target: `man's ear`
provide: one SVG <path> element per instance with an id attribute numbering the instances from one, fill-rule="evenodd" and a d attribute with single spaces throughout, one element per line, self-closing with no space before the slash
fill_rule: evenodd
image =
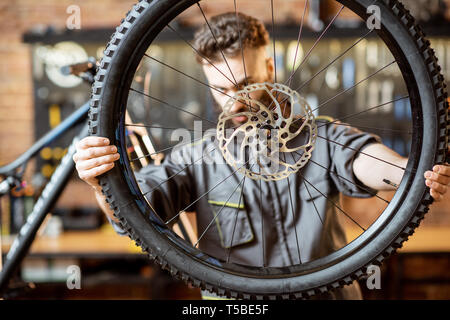
<path id="1" fill-rule="evenodd" d="M 267 59 L 266 57 L 266 64 L 268 79 L 269 77 L 270 81 L 273 81 L 274 77 L 274 69 L 275 71 L 274 63 L 274 59 L 272 57 L 268 57 Z"/>

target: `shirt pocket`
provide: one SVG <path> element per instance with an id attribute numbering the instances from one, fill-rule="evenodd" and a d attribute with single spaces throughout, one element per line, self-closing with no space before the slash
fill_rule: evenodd
<path id="1" fill-rule="evenodd" d="M 209 199 L 208 202 L 212 208 L 212 211 L 215 218 L 215 222 L 218 232 L 222 248 L 229 248 L 234 247 L 248 243 L 254 240 L 254 236 L 248 215 L 245 209 L 245 204 L 237 202 L 229 202 L 218 200 L 213 200 Z"/>

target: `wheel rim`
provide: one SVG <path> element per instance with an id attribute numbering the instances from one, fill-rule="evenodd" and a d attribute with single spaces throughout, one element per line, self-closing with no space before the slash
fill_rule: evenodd
<path id="1" fill-rule="evenodd" d="M 273 277 L 278 278 L 281 276 L 291 277 L 301 275 L 316 270 L 321 266 L 337 264 L 347 257 L 359 251 L 358 247 L 360 248 L 383 228 L 393 216 L 398 207 L 398 203 L 404 201 L 406 196 L 404 192 L 413 182 L 415 176 L 411 175 L 403 179 L 392 201 L 396 203 L 395 208 L 390 208 L 390 204 L 386 209 L 378 218 L 375 223 L 365 230 L 363 234 L 345 247 L 338 250 L 326 257 L 327 259 L 320 258 L 311 262 L 304 263 L 299 266 L 291 267 L 288 274 L 284 274 L 285 269 L 265 267 L 263 271 L 257 267 L 251 267 L 234 264 L 224 264 L 215 259 L 206 255 L 200 256 L 198 251 L 194 248 L 190 248 L 177 237 L 171 239 L 179 248 L 181 251 L 185 251 L 188 255 L 197 259 L 212 268 L 224 269 L 225 272 L 235 273 L 239 273 L 246 276 L 263 277 Z M 129 187 L 137 193 L 139 189 L 137 182 L 134 178 L 133 170 L 128 162 L 124 161 L 121 168 L 125 174 L 124 176 L 129 183 Z M 119 121 L 116 133 L 118 140 L 122 142 L 121 151 L 126 150 L 125 139 L 125 131 L 126 125 L 124 116 Z M 147 207 L 146 212 L 157 229 L 165 225 Z M 413 131 L 413 141 L 423 141 L 422 132 Z M 411 172 L 418 169 L 418 163 L 414 163 L 410 160 L 406 169 Z M 412 152 L 421 152 L 421 144 L 419 143 L 412 147 Z M 400 66 L 404 74 L 410 74 L 410 66 Z M 417 90 L 410 87 L 417 85 L 411 81 L 407 84 L 410 92 L 417 92 Z M 413 112 L 419 112 L 419 114 L 414 114 L 413 121 L 417 121 L 415 115 L 420 115 L 421 107 L 413 107 Z M 165 228 L 163 232 L 166 235 L 170 235 Z M 351 2 L 343 1 L 341 2 L 351 5 Z M 145 203 L 141 196 L 140 203 Z M 417 123 L 413 123 L 413 127 L 417 127 Z M 390 34 L 383 34 L 387 38 Z M 131 82 L 129 78 L 125 83 Z M 123 159 L 126 154 L 122 153 Z M 414 103 L 421 100 L 417 99 Z"/>

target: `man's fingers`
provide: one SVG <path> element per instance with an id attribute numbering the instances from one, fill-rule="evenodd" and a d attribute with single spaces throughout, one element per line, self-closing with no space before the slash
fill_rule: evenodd
<path id="1" fill-rule="evenodd" d="M 435 201 L 441 201 L 443 197 L 443 195 L 438 192 L 434 191 L 436 190 L 431 189 L 430 191 L 430 195 L 434 198 Z"/>
<path id="2" fill-rule="evenodd" d="M 77 160 L 86 160 L 100 157 L 106 155 L 113 154 L 117 152 L 117 147 L 113 146 L 105 146 L 103 147 L 91 147 L 87 149 L 81 150 L 77 153 Z"/>
<path id="3" fill-rule="evenodd" d="M 431 189 L 441 194 L 445 194 L 447 190 L 447 186 L 445 185 L 443 185 L 437 182 L 434 182 L 430 180 L 426 180 L 426 185 Z"/>
<path id="4" fill-rule="evenodd" d="M 441 201 L 446 193 L 450 184 L 450 166 L 446 165 L 435 165 L 432 171 L 425 172 L 424 177 L 426 178 L 425 183 L 430 189 L 430 195 L 433 197 L 435 201 Z"/>
<path id="5" fill-rule="evenodd" d="M 80 150 L 86 149 L 92 147 L 97 147 L 106 146 L 110 144 L 109 139 L 103 137 L 89 136 L 84 138 L 77 143 L 77 149 Z"/>
<path id="6" fill-rule="evenodd" d="M 104 164 L 112 163 L 120 158 L 120 156 L 117 152 L 113 154 L 109 154 L 104 156 L 98 157 L 91 159 L 86 160 L 77 162 L 77 170 L 87 170 L 100 166 Z"/>
<path id="7" fill-rule="evenodd" d="M 450 177 L 443 175 L 437 173 L 432 171 L 427 171 L 424 176 L 425 176 L 426 179 L 434 181 L 444 185 L 449 185 L 450 183 Z"/>
<path id="8" fill-rule="evenodd" d="M 111 163 L 103 164 L 94 168 L 88 170 L 84 170 L 80 172 L 79 173 L 79 177 L 83 180 L 89 180 L 95 178 L 100 175 L 108 171 L 114 167 L 114 162 Z"/>
<path id="9" fill-rule="evenodd" d="M 449 177 L 450 177 L 450 166 L 448 165 L 435 165 L 433 168 L 433 172 L 435 172 L 435 173 Z"/>

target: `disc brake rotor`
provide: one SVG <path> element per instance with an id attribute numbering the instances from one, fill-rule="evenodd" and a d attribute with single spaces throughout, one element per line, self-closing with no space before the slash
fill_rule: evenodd
<path id="1" fill-rule="evenodd" d="M 221 152 L 227 163 L 248 177 L 256 180 L 261 179 L 267 181 L 283 179 L 296 172 L 306 164 L 311 157 L 314 148 L 317 135 L 317 127 L 313 113 L 306 100 L 295 91 L 284 85 L 276 83 L 257 83 L 248 85 L 230 98 L 224 106 L 217 125 L 217 139 Z M 235 104 L 241 104 L 243 110 L 236 113 L 232 111 Z M 247 119 L 236 124 L 236 118 Z"/>

